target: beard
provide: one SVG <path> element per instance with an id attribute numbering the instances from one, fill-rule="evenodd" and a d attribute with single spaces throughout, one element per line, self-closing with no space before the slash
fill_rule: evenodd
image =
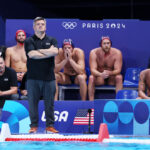
<path id="1" fill-rule="evenodd" d="M 110 49 L 111 48 L 103 48 L 103 50 L 105 53 L 109 53 Z"/>
<path id="2" fill-rule="evenodd" d="M 24 44 L 25 39 L 24 41 L 16 39 L 17 42 L 21 44 Z"/>

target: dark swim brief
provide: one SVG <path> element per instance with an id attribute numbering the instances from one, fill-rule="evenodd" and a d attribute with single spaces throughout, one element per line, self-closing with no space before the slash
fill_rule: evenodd
<path id="1" fill-rule="evenodd" d="M 109 78 L 107 78 L 103 81 L 105 81 L 105 85 L 108 85 Z"/>
<path id="2" fill-rule="evenodd" d="M 77 75 L 72 75 L 71 77 L 70 75 L 71 84 L 74 84 L 76 76 Z"/>

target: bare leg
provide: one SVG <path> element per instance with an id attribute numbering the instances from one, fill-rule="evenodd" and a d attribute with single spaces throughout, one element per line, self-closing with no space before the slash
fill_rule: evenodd
<path id="1" fill-rule="evenodd" d="M 57 101 L 58 99 L 58 83 L 57 83 L 59 80 L 59 74 L 55 74 L 56 82 L 56 90 L 54 100 Z"/>
<path id="2" fill-rule="evenodd" d="M 122 85 L 123 80 L 122 75 L 116 75 L 115 79 L 116 81 L 116 93 L 123 88 L 123 83 Z"/>
<path id="3" fill-rule="evenodd" d="M 56 81 L 56 90 L 54 100 L 57 101 L 58 99 L 58 92 L 59 88 L 58 90 L 58 85 Z"/>
<path id="4" fill-rule="evenodd" d="M 95 88 L 95 82 L 94 81 L 95 79 L 93 75 L 90 75 L 89 79 L 88 88 L 88 96 L 90 101 L 93 101 L 94 100 Z"/>
<path id="5" fill-rule="evenodd" d="M 89 78 L 88 91 L 89 99 L 90 101 L 94 100 L 95 89 L 95 85 L 104 85 L 105 83 L 104 79 L 101 77 L 95 77 L 92 75 L 91 74 Z"/>
<path id="6" fill-rule="evenodd" d="M 75 81 L 75 83 L 80 85 L 80 95 L 82 100 L 85 101 L 86 99 L 87 94 L 87 90 L 86 77 L 85 75 L 78 75 Z"/>
<path id="7" fill-rule="evenodd" d="M 71 82 L 69 76 L 68 76 L 61 72 L 57 73 L 55 73 L 56 83 L 56 90 L 55 97 L 54 98 L 56 102 L 58 99 L 58 92 L 59 88 L 58 87 L 58 83 L 63 84 L 71 84 Z"/>

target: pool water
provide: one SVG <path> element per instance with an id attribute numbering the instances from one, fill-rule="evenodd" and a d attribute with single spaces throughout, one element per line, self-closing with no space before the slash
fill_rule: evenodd
<path id="1" fill-rule="evenodd" d="M 1 142 L 0 145 L 0 150 L 148 150 L 150 149 L 150 145 L 140 144 L 131 144 L 113 143 L 107 143 L 83 142 L 32 142 L 22 141 L 20 142 Z"/>

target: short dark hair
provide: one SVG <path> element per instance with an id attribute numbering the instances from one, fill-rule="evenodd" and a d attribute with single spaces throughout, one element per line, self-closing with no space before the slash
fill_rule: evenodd
<path id="1" fill-rule="evenodd" d="M 36 17 L 33 21 L 33 25 L 34 25 L 36 21 L 43 20 L 46 22 L 46 19 L 43 17 Z"/>

